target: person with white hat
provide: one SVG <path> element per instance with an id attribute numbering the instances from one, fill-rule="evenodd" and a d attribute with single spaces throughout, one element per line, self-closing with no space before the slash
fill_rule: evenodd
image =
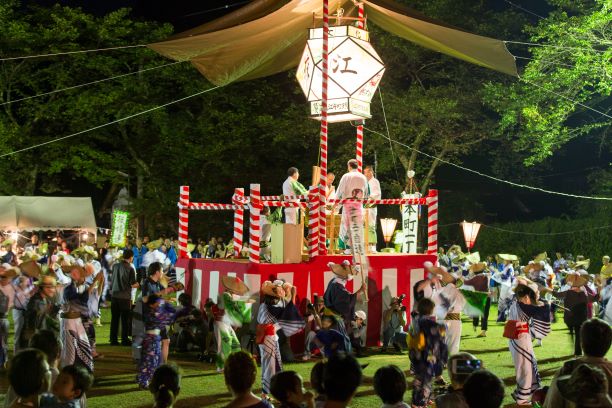
<path id="1" fill-rule="evenodd" d="M 281 330 L 287 338 L 302 330 L 305 324 L 295 305 L 296 288 L 289 283 L 278 279 L 273 281 L 265 281 L 262 286 L 261 291 L 264 297 L 258 311 L 257 320 L 256 342 L 259 346 L 261 361 L 262 385 L 262 392 L 266 397 L 270 392 L 270 381 L 277 372 L 282 371 L 282 363 L 277 332 Z"/>
<path id="2" fill-rule="evenodd" d="M 519 277 L 518 284 L 514 290 L 515 294 L 508 313 L 508 320 L 504 329 L 504 337 L 509 338 L 509 346 L 516 374 L 516 389 L 511 393 L 518 405 L 531 406 L 530 401 L 533 394 L 540 386 L 540 376 L 538 371 L 536 357 L 533 351 L 532 338 L 544 338 L 550 331 L 550 305 L 539 301 L 538 288 L 537 284 Z"/>
<path id="3" fill-rule="evenodd" d="M 364 338 L 366 334 L 366 321 L 367 317 L 365 312 L 361 310 L 356 310 L 354 316 L 354 318 L 351 322 L 351 326 L 350 339 L 352 347 L 358 357 L 363 356 L 363 349 L 365 345 Z"/>

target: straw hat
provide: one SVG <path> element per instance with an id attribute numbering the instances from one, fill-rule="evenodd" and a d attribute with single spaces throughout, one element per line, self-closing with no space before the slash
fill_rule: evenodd
<path id="1" fill-rule="evenodd" d="M 518 261 L 518 257 L 516 255 L 510 254 L 497 254 L 496 256 L 497 258 L 502 260 L 503 261 L 508 261 L 512 262 L 514 261 Z"/>
<path id="2" fill-rule="evenodd" d="M 479 252 L 475 252 L 465 255 L 465 259 L 472 264 L 475 264 L 480 262 L 481 258 Z"/>
<path id="3" fill-rule="evenodd" d="M 0 245 L 0 247 L 11 246 L 14 244 L 14 240 L 9 238 L 9 239 L 4 240 Z"/>
<path id="4" fill-rule="evenodd" d="M 249 292 L 249 288 L 240 278 L 228 276 L 222 276 L 222 284 L 224 288 L 238 295 L 242 296 Z"/>
<path id="5" fill-rule="evenodd" d="M 40 280 L 38 280 L 35 284 L 39 286 L 40 287 L 54 287 L 58 285 L 56 278 L 49 275 L 43 275 Z"/>
<path id="6" fill-rule="evenodd" d="M 159 240 L 152 241 L 147 244 L 147 247 L 149 250 L 153 250 L 157 249 L 162 246 L 163 242 L 161 239 L 157 239 Z"/>
<path id="7" fill-rule="evenodd" d="M 22 273 L 27 276 L 33 278 L 39 278 L 42 272 L 40 265 L 36 262 L 32 260 L 30 260 L 20 264 L 19 267 Z"/>
<path id="8" fill-rule="evenodd" d="M 328 267 L 330 268 L 333 273 L 342 278 L 346 279 L 350 275 L 355 275 L 356 272 L 354 266 L 350 265 L 349 261 L 345 260 L 340 264 L 336 264 L 332 262 L 328 263 Z"/>
<path id="9" fill-rule="evenodd" d="M 588 269 L 590 265 L 590 259 L 585 259 L 587 260 L 581 260 L 576 262 L 574 265 L 575 268 L 583 267 L 583 269 Z"/>
<path id="10" fill-rule="evenodd" d="M 566 283 L 570 284 L 573 287 L 580 287 L 585 285 L 588 281 L 588 277 L 584 275 L 573 273 L 571 274 L 567 274 L 566 279 Z"/>
<path id="11" fill-rule="evenodd" d="M 86 258 L 97 258 L 98 255 L 92 246 L 86 245 L 84 245 L 72 251 L 72 254 Z"/>
<path id="12" fill-rule="evenodd" d="M 454 283 L 456 280 L 454 276 L 449 273 L 445 267 L 434 266 L 430 261 L 424 262 L 424 266 L 429 273 L 436 275 L 440 278 L 442 282 L 447 284 L 450 283 Z"/>
<path id="13" fill-rule="evenodd" d="M 586 364 L 581 364 L 569 375 L 562 376 L 557 379 L 557 386 L 564 399 L 584 407 L 603 408 L 612 408 L 612 400 L 608 394 L 608 385 L 606 376 L 600 368 Z"/>
<path id="14" fill-rule="evenodd" d="M 0 276 L 5 277 L 6 277 L 10 280 L 11 280 L 18 276 L 20 273 L 19 269 L 16 267 L 12 267 L 7 268 L 2 267 L 0 270 Z"/>
<path id="15" fill-rule="evenodd" d="M 486 262 L 479 262 L 471 265 L 470 264 L 469 271 L 476 274 L 481 273 L 486 270 L 487 270 L 487 266 L 488 266 Z"/>
<path id="16" fill-rule="evenodd" d="M 538 254 L 534 259 L 534 261 L 537 263 L 541 261 L 545 261 L 548 258 L 547 253 L 548 252 L 545 252 Z"/>
<path id="17" fill-rule="evenodd" d="M 292 285 L 290 283 L 284 282 L 281 280 L 275 280 L 274 282 L 270 281 L 265 281 L 262 286 L 261 290 L 263 294 L 269 296 L 279 298 L 286 298 L 291 296 L 291 289 Z"/>
<path id="18" fill-rule="evenodd" d="M 62 271 L 67 274 L 69 274 L 72 278 L 72 273 L 76 270 L 78 274 L 78 275 L 81 279 L 85 279 L 93 273 L 93 268 L 91 269 L 91 273 L 85 268 L 79 265 L 75 264 L 71 265 L 63 265 L 62 267 Z"/>

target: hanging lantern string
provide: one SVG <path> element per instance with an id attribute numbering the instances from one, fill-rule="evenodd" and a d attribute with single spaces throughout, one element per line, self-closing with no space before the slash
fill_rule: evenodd
<path id="1" fill-rule="evenodd" d="M 8 101 L 0 103 L 0 107 L 1 106 L 14 103 L 49 95 L 66 91 L 83 87 L 113 80 L 145 72 L 162 68 L 182 63 L 187 61 L 178 61 L 169 63 L 132 72 L 102 79 L 86 83 L 84 83 L 60 89 L 38 94 Z"/>
<path id="2" fill-rule="evenodd" d="M 112 47 L 105 48 L 91 49 L 71 51 L 54 53 L 40 54 L 24 56 L 0 58 L 0 61 L 20 60 L 25 59 L 30 59 L 47 57 L 56 56 L 76 54 L 94 52 L 99 52 L 125 49 L 146 47 L 148 44 L 140 44 L 136 45 L 132 45 Z"/>
<path id="3" fill-rule="evenodd" d="M 44 142 L 3 154 L 0 154 L 0 158 L 2 158 L 50 144 L 74 137 L 102 128 L 137 117 L 154 111 L 186 100 L 215 90 L 222 87 L 220 86 L 215 86 L 182 98 L 163 104 L 154 107 L 122 118 L 111 121 L 107 123 L 64 136 Z"/>
<path id="4" fill-rule="evenodd" d="M 578 233 L 612 228 L 612 225 L 599 226 L 595 227 L 591 227 L 577 230 L 558 232 L 542 233 L 532 232 L 518 231 L 497 227 L 491 225 L 485 224 L 481 224 L 481 227 L 483 227 L 508 233 L 516 234 L 520 235 L 543 236 L 552 236 L 574 234 Z M 440 228 L 445 227 L 461 225 L 461 222 L 457 222 L 453 223 L 445 224 L 437 226 Z"/>
<path id="5" fill-rule="evenodd" d="M 491 175 L 453 163 L 449 161 L 424 152 L 396 140 L 392 139 L 383 133 L 364 127 L 365 130 L 383 137 L 392 142 L 423 155 L 432 159 L 436 159 L 441 162 L 471 173 L 503 183 L 511 185 L 515 187 L 528 189 L 549 194 L 557 195 L 574 198 L 595 200 L 612 201 L 612 197 L 592 196 L 579 195 L 549 190 L 538 187 L 517 183 L 507 180 L 501 179 Z"/>

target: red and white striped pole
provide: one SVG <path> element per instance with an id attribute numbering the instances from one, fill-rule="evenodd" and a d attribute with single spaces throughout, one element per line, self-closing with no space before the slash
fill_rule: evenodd
<path id="1" fill-rule="evenodd" d="M 308 236 L 308 254 L 310 259 L 317 255 L 318 250 L 319 230 L 319 223 L 318 219 L 319 211 L 318 188 L 313 186 L 309 187 L 309 196 L 308 207 L 309 213 Z"/>
<path id="2" fill-rule="evenodd" d="M 360 121 L 357 126 L 356 131 L 356 159 L 358 163 L 358 171 L 363 173 L 363 141 L 364 121 Z M 363 29 L 365 28 L 364 15 L 364 4 L 360 2 L 358 5 L 358 15 L 357 28 Z"/>
<path id="3" fill-rule="evenodd" d="M 328 47 L 329 37 L 329 0 L 323 0 L 323 33 L 322 56 L 322 100 L 321 117 L 320 140 L 320 169 L 319 202 L 318 216 L 319 230 L 318 255 L 324 255 L 327 253 L 326 244 L 326 219 L 325 214 L 327 173 L 328 139 L 328 69 L 329 51 Z"/>
<path id="4" fill-rule="evenodd" d="M 189 186 L 181 186 L 180 189 L 179 203 L 181 207 L 179 209 L 179 225 L 178 230 L 179 252 L 179 258 L 187 258 L 188 226 L 188 216 L 189 212 L 188 207 L 190 199 L 189 192 Z"/>
<path id="5" fill-rule="evenodd" d="M 365 28 L 364 17 L 364 5 L 361 1 L 359 4 L 358 2 L 358 15 L 357 28 L 363 29 Z"/>
<path id="6" fill-rule="evenodd" d="M 260 263 L 260 246 L 261 232 L 260 217 L 261 213 L 260 186 L 259 184 L 250 184 L 250 223 L 249 246 L 249 261 L 253 263 Z"/>
<path id="7" fill-rule="evenodd" d="M 243 244 L 244 226 L 244 210 L 243 206 L 244 202 L 244 188 L 235 188 L 234 195 L 232 199 L 233 203 L 236 207 L 234 214 L 234 236 L 233 240 L 234 246 L 234 257 L 237 258 L 239 257 L 242 249 Z"/>
<path id="8" fill-rule="evenodd" d="M 357 125 L 356 136 L 356 159 L 358 163 L 358 171 L 363 173 L 363 133 L 364 127 L 363 125 L 364 121 L 362 121 Z"/>
<path id="9" fill-rule="evenodd" d="M 427 254 L 437 254 L 438 246 L 437 238 L 438 220 L 438 190 L 430 190 L 426 200 L 428 207 L 428 241 Z"/>

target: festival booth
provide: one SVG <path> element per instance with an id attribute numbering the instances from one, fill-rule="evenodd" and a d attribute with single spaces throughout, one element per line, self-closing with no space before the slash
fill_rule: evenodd
<path id="1" fill-rule="evenodd" d="M 91 198 L 87 197 L 56 197 L 34 196 L 0 196 L 0 230 L 7 231 L 64 230 L 77 230 L 93 234 L 97 234 L 97 228 Z"/>
<path id="2" fill-rule="evenodd" d="M 367 23 L 371 22 L 398 36 L 430 49 L 511 75 L 516 75 L 515 60 L 501 41 L 468 33 L 435 21 L 390 0 L 285 0 L 281 1 L 257 0 L 219 19 L 149 46 L 153 50 L 175 60 L 188 60 L 213 84 L 221 86 L 234 82 L 261 78 L 297 67 L 296 78 L 310 106 L 311 118 L 320 121 L 320 176 L 314 182 L 307 194 L 291 196 L 261 196 L 259 184 L 251 184 L 248 197 L 242 188 L 236 188 L 230 203 L 192 203 L 188 186 L 180 187 L 179 216 L 179 236 L 180 258 L 177 263 L 177 280 L 184 281 L 186 293 L 191 294 L 195 306 L 202 307 L 207 298 L 215 300 L 221 291 L 221 278 L 228 275 L 242 278 L 257 298 L 263 280 L 283 279 L 297 286 L 298 303 L 323 293 L 332 276 L 327 262 L 340 263 L 345 260 L 365 260 L 368 268 L 347 285 L 349 290 L 357 290 L 363 278 L 367 283 L 367 298 L 355 307 L 367 312 L 367 346 L 377 345 L 380 340 L 382 314 L 393 296 L 405 294 L 404 305 L 410 310 L 413 305 L 413 285 L 424 278 L 424 261 L 436 262 L 438 195 L 433 189 L 423 198 L 416 194 L 393 199 L 353 199 L 331 200 L 326 197 L 326 183 L 328 156 L 328 123 L 352 121 L 356 123 L 356 159 L 362 171 L 364 121 L 370 118 L 370 104 L 384 73 L 384 64 L 370 43 Z M 367 254 L 367 244 L 360 252 L 353 248 L 353 256 L 330 254 L 327 244 L 330 240 L 326 207 L 350 203 L 361 205 L 400 205 L 404 208 L 428 206 L 427 254 L 416 254 L 416 244 L 403 253 Z M 262 231 L 261 214 L 264 207 L 297 207 L 308 213 L 307 253 L 301 263 L 270 264 L 261 262 L 260 249 Z M 234 211 L 234 260 L 190 259 L 186 255 L 190 212 L 195 210 Z M 249 259 L 240 259 L 245 227 L 245 210 L 249 211 Z M 404 218 L 401 224 L 404 230 L 415 223 Z M 330 28 L 330 19 L 336 24 Z"/>

